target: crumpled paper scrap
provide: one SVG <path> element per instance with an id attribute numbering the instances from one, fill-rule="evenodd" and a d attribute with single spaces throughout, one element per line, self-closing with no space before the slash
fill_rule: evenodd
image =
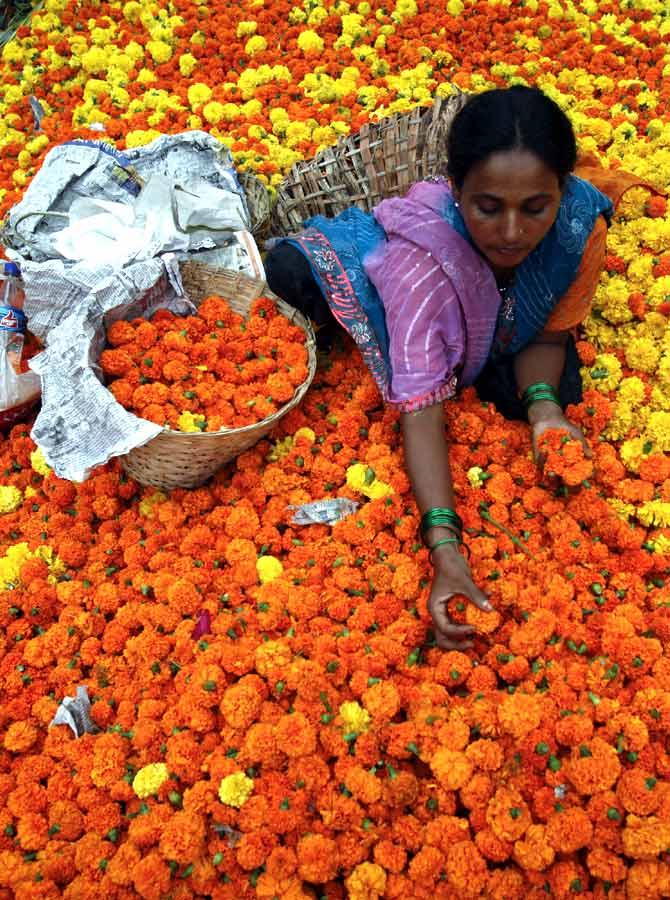
<path id="1" fill-rule="evenodd" d="M 333 524 L 355 513 L 359 506 L 358 502 L 347 498 L 334 498 L 315 501 L 298 506 L 289 506 L 288 509 L 295 511 L 290 524 L 306 525 L 311 524 Z"/>
<path id="2" fill-rule="evenodd" d="M 63 698 L 49 726 L 64 724 L 69 726 L 77 738 L 86 733 L 96 734 L 101 730 L 90 719 L 90 709 L 91 705 L 86 686 L 77 686 L 75 698 L 67 696 Z"/>

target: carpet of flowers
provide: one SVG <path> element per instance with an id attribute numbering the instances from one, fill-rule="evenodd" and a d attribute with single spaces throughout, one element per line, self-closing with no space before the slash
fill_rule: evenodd
<path id="1" fill-rule="evenodd" d="M 609 235 L 606 267 L 578 349 L 584 364 L 585 398 L 571 413 L 593 444 L 592 461 L 550 435 L 545 482 L 532 463 L 527 425 L 507 422 L 469 391 L 447 407 L 455 478 L 474 574 L 498 608 L 488 615 L 456 600 L 451 614 L 478 627 L 474 649 L 443 653 L 432 643 L 426 601 L 431 571 L 404 468 L 397 415 L 382 408 L 375 386 L 348 344 L 323 359 L 306 399 L 272 434 L 197 490 L 162 493 L 133 483 L 114 462 L 78 486 L 54 477 L 22 425 L 0 442 L 0 676 L 0 898 L 186 898 L 306 900 L 310 898 L 600 898 L 650 900 L 670 895 L 670 220 L 664 197 L 636 188 L 627 194 Z M 662 193 L 670 188 L 670 20 L 664 0 L 362 0 L 302 0 L 84 2 L 47 0 L 2 51 L 0 89 L 0 209 L 16 202 L 51 145 L 72 138 L 102 137 L 121 147 L 144 144 L 160 133 L 205 128 L 229 146 L 237 162 L 274 188 L 290 166 L 378 115 L 405 110 L 451 91 L 524 82 L 540 85 L 570 113 L 584 153 L 635 172 Z M 357 499 L 359 512 L 334 525 L 294 526 L 288 506 L 336 495 Z M 97 733 L 76 738 L 66 726 L 48 727 L 60 700 L 87 684 Z M 47 110 L 38 132 L 33 125 L 30 95 Z"/>

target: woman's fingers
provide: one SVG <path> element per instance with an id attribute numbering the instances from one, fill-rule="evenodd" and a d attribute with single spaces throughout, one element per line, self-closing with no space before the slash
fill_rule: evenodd
<path id="1" fill-rule="evenodd" d="M 495 608 L 483 591 L 474 585 L 469 594 L 469 599 L 481 610 L 485 612 L 492 612 Z"/>

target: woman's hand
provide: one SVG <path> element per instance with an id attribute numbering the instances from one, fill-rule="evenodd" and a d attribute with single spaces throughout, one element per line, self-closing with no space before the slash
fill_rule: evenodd
<path id="1" fill-rule="evenodd" d="M 436 642 L 439 647 L 446 650 L 463 650 L 473 645 L 469 638 L 475 630 L 472 626 L 455 624 L 450 620 L 447 609 L 448 600 L 456 594 L 462 594 L 483 611 L 492 611 L 494 608 L 484 593 L 474 583 L 467 562 L 454 544 L 447 544 L 436 548 L 432 553 L 432 559 L 435 567 L 432 586 L 428 603 L 428 609 L 434 625 Z"/>
<path id="2" fill-rule="evenodd" d="M 572 437 L 581 442 L 584 448 L 584 454 L 587 458 L 591 458 L 593 454 L 583 433 L 579 428 L 568 420 L 559 406 L 550 401 L 541 401 L 532 405 L 529 410 L 528 416 L 532 431 L 532 441 L 534 458 L 540 467 L 545 463 L 539 450 L 539 443 L 541 435 L 546 431 L 552 429 L 559 429 L 567 431 Z"/>

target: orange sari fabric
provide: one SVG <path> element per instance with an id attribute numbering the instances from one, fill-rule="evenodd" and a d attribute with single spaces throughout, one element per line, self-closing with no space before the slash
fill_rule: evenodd
<path id="1" fill-rule="evenodd" d="M 588 315 L 604 264 L 606 249 L 607 225 L 602 215 L 598 220 L 587 242 L 579 269 L 575 280 L 560 300 L 546 323 L 545 330 L 551 332 L 571 330 L 579 325 Z M 614 205 L 615 209 L 626 191 L 635 186 L 643 186 L 653 190 L 636 176 L 617 169 L 608 170 L 599 165 L 585 162 L 575 168 L 575 175 L 588 181 L 604 194 L 608 196 Z"/>

